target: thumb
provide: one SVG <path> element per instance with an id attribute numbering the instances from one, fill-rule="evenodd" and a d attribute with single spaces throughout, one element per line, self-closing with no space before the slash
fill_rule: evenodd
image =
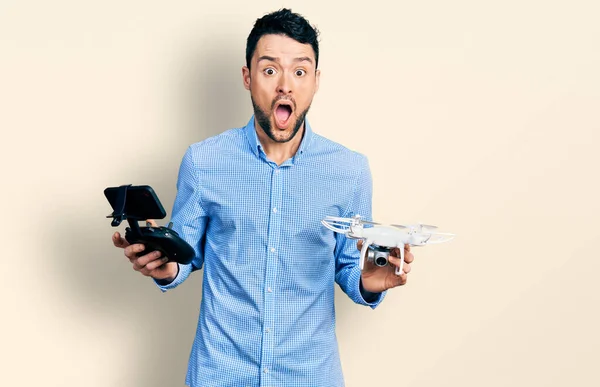
<path id="1" fill-rule="evenodd" d="M 112 240 L 115 247 L 124 248 L 128 246 L 130 244 L 123 238 L 122 238 L 119 232 L 115 232 L 112 237 Z"/>
<path id="2" fill-rule="evenodd" d="M 158 225 L 155 220 L 151 219 L 146 219 L 146 223 L 148 224 L 148 223 L 153 227 L 158 227 Z"/>

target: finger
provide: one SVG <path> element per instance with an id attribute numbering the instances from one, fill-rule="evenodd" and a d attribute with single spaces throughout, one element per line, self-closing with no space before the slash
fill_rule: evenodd
<path id="1" fill-rule="evenodd" d="M 125 240 L 127 239 L 122 238 L 119 232 L 115 232 L 112 237 L 112 239 L 114 246 L 120 248 L 124 248 L 128 246 L 130 244 Z"/>
<path id="2" fill-rule="evenodd" d="M 151 219 L 146 219 L 146 223 L 148 224 L 148 223 L 153 227 L 158 227 L 158 225 L 155 220 Z"/>
<path id="3" fill-rule="evenodd" d="M 405 255 L 404 260 L 406 263 L 412 263 L 414 259 L 414 255 L 409 251 L 405 251 Z"/>
<path id="4" fill-rule="evenodd" d="M 408 277 L 406 273 L 402 273 L 401 275 L 397 276 L 396 277 L 396 286 L 402 286 L 406 284 Z"/>
<path id="5" fill-rule="evenodd" d="M 388 262 L 394 266 L 394 267 L 399 268 L 400 268 L 400 264 L 401 262 L 400 258 L 390 255 L 388 258 Z"/>
<path id="6" fill-rule="evenodd" d="M 390 250 L 390 254 L 396 257 L 400 257 L 400 249 L 397 247 L 395 247 Z M 405 255 L 412 254 L 410 251 L 410 245 L 405 245 L 404 249 Z"/>
<path id="7" fill-rule="evenodd" d="M 144 269 L 148 271 L 148 273 L 149 273 L 162 266 L 168 262 L 168 258 L 166 257 L 160 257 L 146 264 Z"/>
<path id="8" fill-rule="evenodd" d="M 402 286 L 406 284 L 408 279 L 408 278 L 407 274 L 403 273 L 402 275 L 401 273 L 400 280 L 400 286 Z"/>
<path id="9" fill-rule="evenodd" d="M 388 258 L 388 262 L 389 262 L 396 268 L 400 268 L 401 259 L 391 256 Z M 402 266 L 402 274 L 408 274 L 411 270 L 411 265 L 408 263 L 404 263 Z"/>
<path id="10" fill-rule="evenodd" d="M 168 259 L 163 260 L 162 252 L 156 250 L 151 252 L 140 257 L 134 259 L 130 259 L 130 261 L 133 265 L 133 269 L 140 272 L 145 275 L 149 275 L 151 271 L 160 266 L 164 264 Z"/>
<path id="11" fill-rule="evenodd" d="M 130 259 L 130 261 L 132 264 L 132 268 L 136 271 L 142 271 L 144 268 L 144 266 L 139 264 L 139 263 L 137 259 Z"/>
<path id="12" fill-rule="evenodd" d="M 358 250 L 361 250 L 363 246 L 363 241 L 361 238 L 359 241 L 358 239 L 357 246 Z"/>
<path id="13" fill-rule="evenodd" d="M 400 257 L 400 250 L 396 247 L 394 247 L 390 249 L 390 256 L 396 257 Z"/>
<path id="14" fill-rule="evenodd" d="M 145 247 L 143 244 L 138 243 L 136 244 L 130 245 L 125 248 L 124 252 L 125 256 L 131 260 L 136 259 L 138 258 L 137 254 L 143 251 L 144 251 Z"/>
<path id="15" fill-rule="evenodd" d="M 162 257 L 162 253 L 159 251 L 153 251 L 140 257 L 135 260 L 140 267 L 144 267 L 153 262 L 160 259 Z"/>

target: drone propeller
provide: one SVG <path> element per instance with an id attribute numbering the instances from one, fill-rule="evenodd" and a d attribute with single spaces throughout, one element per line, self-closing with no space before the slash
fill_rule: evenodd
<path id="1" fill-rule="evenodd" d="M 449 233 L 444 233 L 435 232 L 431 233 L 428 233 L 429 237 L 427 241 L 427 244 L 432 244 L 443 243 L 452 240 L 455 236 L 455 234 Z"/>
<path id="2" fill-rule="evenodd" d="M 346 233 L 350 231 L 350 227 L 358 223 L 358 219 L 337 217 L 332 216 L 328 216 L 320 222 L 324 225 L 324 226 L 333 231 L 339 233 Z"/>
<path id="3" fill-rule="evenodd" d="M 433 231 L 439 228 L 436 226 L 422 223 L 410 224 L 393 224 L 387 225 L 377 222 L 360 219 L 360 217 L 344 218 L 342 217 L 328 216 L 320 222 L 329 229 L 337 233 L 341 233 L 345 234 L 349 237 L 354 239 L 352 229 L 353 226 L 371 225 L 378 226 L 392 227 L 404 230 L 408 229 L 412 231 L 411 234 L 414 233 L 421 234 L 421 238 L 425 238 L 422 242 L 433 243 L 439 243 L 444 242 L 453 238 L 454 234 L 441 233 Z"/>
<path id="4" fill-rule="evenodd" d="M 341 224 L 334 221 L 330 221 L 322 220 L 321 222 L 324 226 L 333 231 L 337 233 L 345 233 L 350 230 L 349 229 L 349 225 L 347 224 Z"/>
<path id="5" fill-rule="evenodd" d="M 362 220 L 360 220 L 360 223 L 364 224 L 375 225 L 384 225 L 382 224 L 377 222 Z"/>
<path id="6" fill-rule="evenodd" d="M 437 226 L 419 223 L 414 223 L 416 224 L 397 225 L 393 225 L 398 227 L 411 229 L 415 231 L 422 232 L 426 232 L 426 231 L 438 229 L 438 227 Z"/>
<path id="7" fill-rule="evenodd" d="M 363 225 L 372 225 L 376 226 L 381 224 L 376 222 L 364 220 L 357 216 L 351 218 L 347 218 L 331 216 L 326 216 L 321 222 L 324 226 L 333 231 L 337 233 L 345 234 L 348 238 L 353 239 L 360 239 L 360 237 L 354 235 L 352 231 L 353 226 L 358 226 L 362 228 Z"/>

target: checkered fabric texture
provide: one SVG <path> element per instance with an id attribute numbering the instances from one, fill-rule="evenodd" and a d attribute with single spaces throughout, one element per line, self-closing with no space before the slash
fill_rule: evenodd
<path id="1" fill-rule="evenodd" d="M 156 284 L 163 292 L 175 288 L 195 272 L 203 269 L 203 288 L 198 325 L 189 360 L 186 384 L 192 387 L 339 387 L 344 385 L 335 330 L 334 292 L 336 283 L 355 303 L 374 308 L 383 300 L 385 292 L 368 303 L 360 293 L 359 252 L 356 247 L 356 241 L 335 233 L 320 223 L 327 216 L 350 216 L 358 214 L 365 219 L 371 219 L 372 183 L 367 157 L 314 133 L 307 121 L 303 138 L 296 155 L 279 166 L 267 158 L 256 136 L 253 115 L 245 127 L 232 129 L 190 146 L 183 157 L 177 182 L 178 190 L 172 213 L 173 229 L 195 249 L 196 257 L 190 265 L 181 265 L 177 278 L 168 285 Z"/>

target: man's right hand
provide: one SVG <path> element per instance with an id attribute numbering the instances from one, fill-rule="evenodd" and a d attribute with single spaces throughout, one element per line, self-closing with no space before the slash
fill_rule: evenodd
<path id="1" fill-rule="evenodd" d="M 124 254 L 133 265 L 133 269 L 141 273 L 146 276 L 153 278 L 162 282 L 170 282 L 174 280 L 178 273 L 178 266 L 176 262 L 167 262 L 167 257 L 163 257 L 159 251 L 153 251 L 138 258 L 137 254 L 143 251 L 146 247 L 142 244 L 129 244 L 125 238 L 121 236 L 120 232 L 115 232 L 111 238 L 115 247 L 124 248 Z M 152 220 L 147 220 L 155 227 L 157 227 L 156 223 Z"/>

